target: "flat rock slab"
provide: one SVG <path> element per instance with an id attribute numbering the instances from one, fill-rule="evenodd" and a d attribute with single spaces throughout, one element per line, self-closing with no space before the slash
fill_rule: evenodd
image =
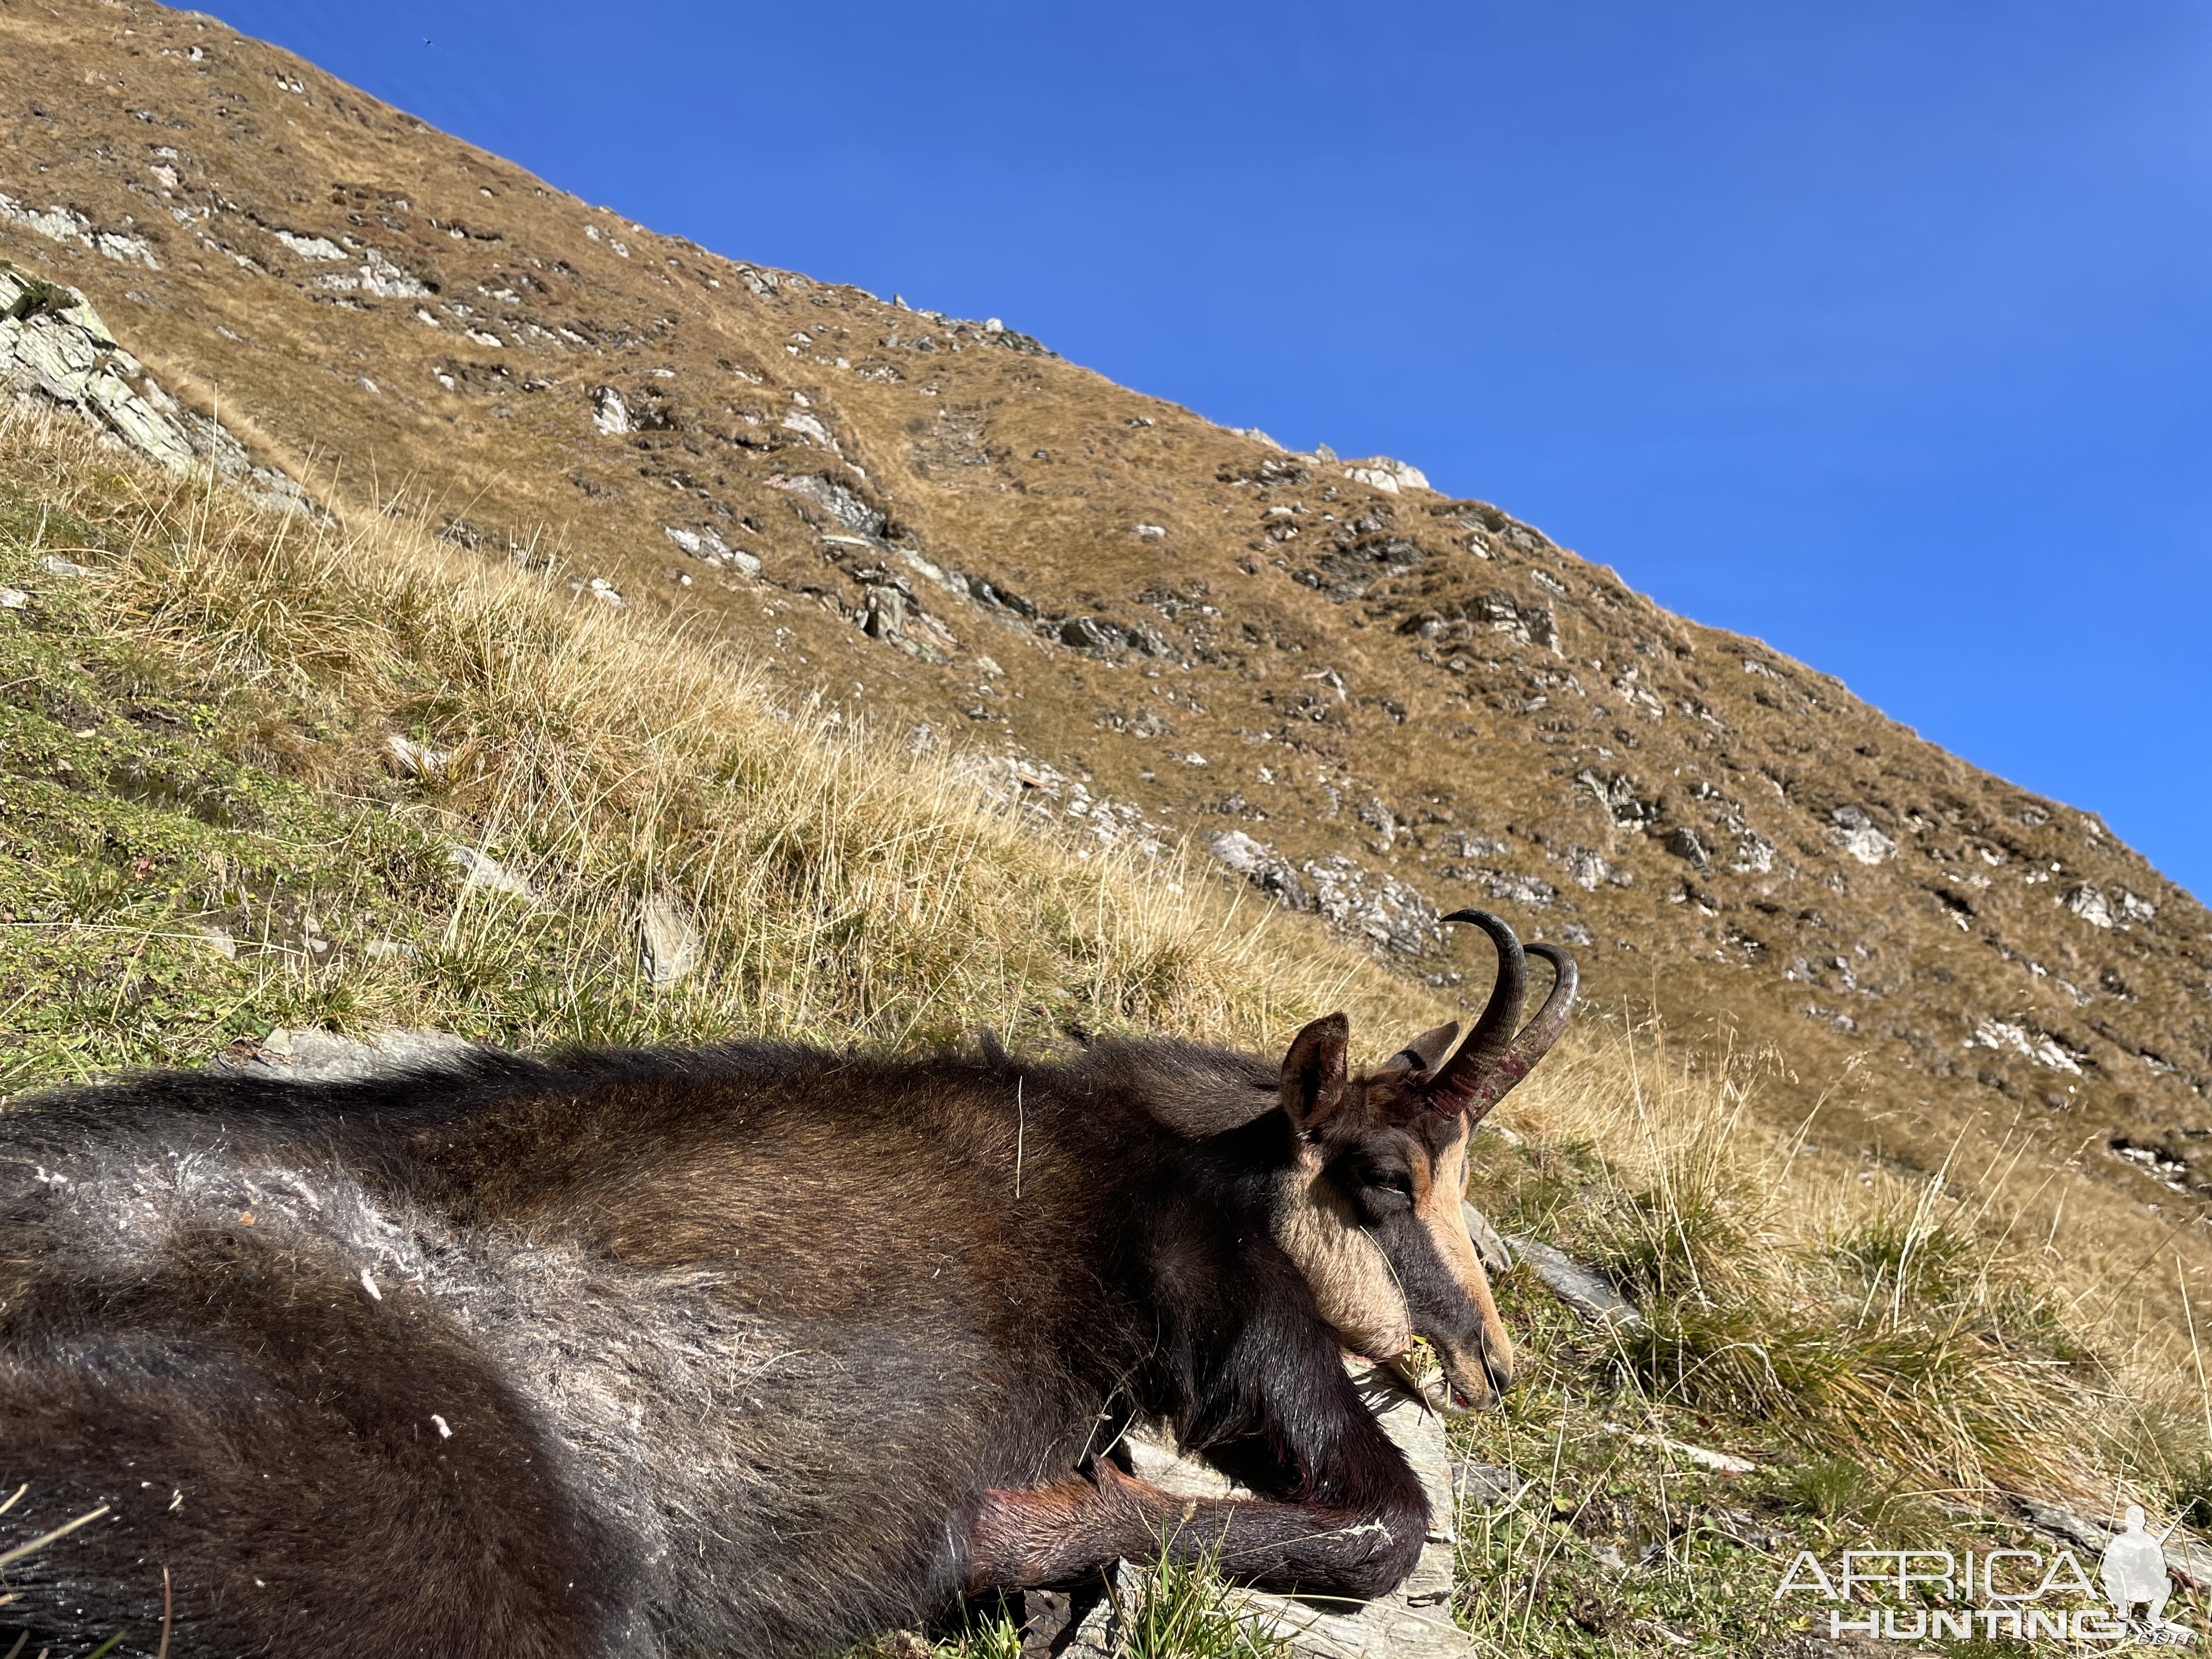
<path id="1" fill-rule="evenodd" d="M 459 1037 L 428 1030 L 385 1032 L 362 1040 L 318 1030 L 273 1030 L 258 1043 L 242 1041 L 214 1059 L 210 1069 L 313 1081 L 356 1081 L 407 1068 L 451 1063 L 470 1053 L 473 1046 Z"/>
<path id="2" fill-rule="evenodd" d="M 1560 1300 L 1591 1325 L 1622 1330 L 1632 1329 L 1644 1323 L 1642 1314 L 1595 1269 L 1579 1264 L 1554 1247 L 1532 1239 L 1506 1235 L 1503 1241 L 1517 1258 L 1527 1261 L 1544 1284 Z"/>
<path id="3" fill-rule="evenodd" d="M 1454 1480 L 1442 1417 L 1389 1371 L 1363 1361 L 1347 1361 L 1347 1368 L 1376 1420 L 1406 1454 L 1428 1498 L 1432 1525 L 1414 1571 L 1396 1590 L 1370 1603 L 1332 1605 L 1240 1588 L 1227 1592 L 1229 1606 L 1267 1632 L 1319 1659 L 1465 1659 L 1475 1651 L 1471 1639 L 1452 1622 L 1449 1606 L 1455 1586 Z M 1251 1496 L 1212 1469 L 1155 1437 L 1131 1436 L 1127 1443 L 1138 1475 L 1177 1495 L 1210 1498 Z M 1052 1644 L 1058 1653 L 1080 1659 L 1108 1659 L 1123 1651 L 1115 1605 L 1130 1606 L 1144 1593 L 1141 1572 L 1125 1563 L 1118 1569 L 1112 1593 L 1089 1610 L 1070 1639 Z"/>

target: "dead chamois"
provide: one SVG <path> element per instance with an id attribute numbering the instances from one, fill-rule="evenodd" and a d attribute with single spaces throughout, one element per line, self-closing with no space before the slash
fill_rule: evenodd
<path id="1" fill-rule="evenodd" d="M 0 1555 L 97 1510 L 88 1522 L 0 1568 L 0 1632 L 152 1653 L 297 1656 L 805 1655 L 943 1612 L 964 1592 L 1078 1581 L 1116 1558 L 1202 1553 L 1260 1584 L 1364 1597 L 1409 1571 L 1428 1522 L 1420 1487 L 1346 1378 L 1339 1344 L 1386 1358 L 1428 1337 L 1461 1403 L 1482 1404 L 1510 1380 L 1512 1352 L 1459 1212 L 1468 1128 L 1552 1043 L 1574 1000 L 1573 964 L 1547 945 L 1555 985 L 1524 1030 L 1522 948 L 1498 918 L 1464 911 L 1498 942 L 1498 985 L 1463 1047 L 1441 1027 L 1366 1075 L 1350 1075 L 1343 1016 L 1308 1025 L 1279 1064 L 1183 1042 L 1100 1042 L 1066 1065 L 956 1056 L 892 1060 L 768 1044 L 529 1059 L 481 1050 L 454 1064 L 337 1084 L 175 1072 L 41 1096 L 0 1115 Z M 1261 1496 L 1248 1501 L 1179 1501 L 1122 1473 L 1109 1453 L 1135 1420 L 1157 1421 Z"/>

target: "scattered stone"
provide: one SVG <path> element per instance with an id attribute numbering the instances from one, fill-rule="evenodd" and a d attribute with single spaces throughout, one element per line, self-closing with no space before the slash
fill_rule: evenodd
<path id="1" fill-rule="evenodd" d="M 1163 526 L 1148 523 L 1138 523 L 1133 527 L 1133 533 L 1141 539 L 1152 540 L 1164 539 L 1168 532 Z M 1150 422 L 1146 420 L 1146 424 L 1150 425 Z"/>
<path id="2" fill-rule="evenodd" d="M 448 1065 L 474 1051 L 474 1045 L 451 1034 L 428 1030 L 398 1030 L 358 1040 L 321 1030 L 289 1030 L 278 1027 L 258 1042 L 241 1039 L 210 1062 L 210 1070 L 319 1081 L 355 1081 L 399 1071 Z"/>
<path id="3" fill-rule="evenodd" d="M 67 578 L 97 578 L 104 576 L 106 573 L 71 561 L 56 555 L 43 555 L 39 561 L 39 568 L 43 573 Z"/>
<path id="4" fill-rule="evenodd" d="M 146 240 L 139 236 L 100 230 L 85 215 L 59 204 L 43 212 L 27 207 L 4 193 L 0 193 L 0 222 L 13 222 L 58 243 L 77 242 L 120 263 L 140 264 L 158 270 L 161 265 Z"/>
<path id="5" fill-rule="evenodd" d="M 1314 899 L 1291 862 L 1242 830 L 1226 830 L 1207 839 L 1207 849 L 1216 859 L 1257 886 L 1285 908 L 1300 911 L 1314 908 Z"/>
<path id="6" fill-rule="evenodd" d="M 1455 1462 L 1452 1467 L 1453 1489 L 1462 1508 L 1474 1507 L 1488 1510 L 1504 1510 L 1514 1504 L 1533 1483 L 1513 1468 L 1468 1460 Z"/>
<path id="7" fill-rule="evenodd" d="M 1091 616 L 1079 616 L 1068 619 L 1060 625 L 1058 632 L 1060 641 L 1084 651 L 1103 652 L 1117 649 L 1123 643 L 1121 630 Z"/>
<path id="8" fill-rule="evenodd" d="M 1474 604 L 1474 611 L 1489 622 L 1493 631 L 1504 635 L 1519 643 L 1540 646 L 1557 655 L 1565 655 L 1554 611 L 1549 606 L 1516 599 L 1510 593 L 1495 592 L 1481 596 Z"/>
<path id="9" fill-rule="evenodd" d="M 196 930 L 198 938 L 210 949 L 227 960 L 236 960 L 237 952 L 235 938 L 227 927 L 213 924 L 202 924 Z"/>
<path id="10" fill-rule="evenodd" d="M 1519 1237 L 1502 1236 L 1511 1250 L 1528 1263 L 1555 1296 L 1589 1324 L 1610 1329 L 1630 1330 L 1644 1323 L 1643 1316 L 1595 1269 L 1577 1263 L 1553 1246 Z"/>
<path id="11" fill-rule="evenodd" d="M 404 775 L 428 779 L 442 778 L 453 757 L 452 752 L 434 750 L 400 734 L 389 734 L 385 744 L 386 753 L 395 769 Z"/>
<path id="12" fill-rule="evenodd" d="M 464 888 L 481 888 L 530 897 L 536 896 L 531 884 L 486 854 L 457 843 L 448 848 L 447 860 L 465 873 Z"/>
<path id="13" fill-rule="evenodd" d="M 28 605 L 30 595 L 23 590 L 0 585 L 0 609 L 11 610 L 23 609 Z"/>
<path id="14" fill-rule="evenodd" d="M 570 583 L 571 591 L 589 598 L 617 610 L 625 608 L 625 602 L 618 588 L 606 577 L 594 575 L 587 582 L 580 581 Z"/>
<path id="15" fill-rule="evenodd" d="M 1498 1274 L 1507 1271 L 1513 1264 L 1513 1258 L 1503 1237 L 1484 1215 L 1471 1204 L 1462 1200 L 1462 1215 L 1471 1239 L 1486 1272 Z"/>
<path id="16" fill-rule="evenodd" d="M 1978 1022 L 1967 1040 L 1967 1047 L 1983 1046 L 1999 1052 L 2010 1052 L 2046 1067 L 2077 1076 L 2082 1073 L 2077 1058 L 2051 1036 L 2018 1024 L 1988 1018 Z"/>
<path id="17" fill-rule="evenodd" d="M 805 475 L 783 479 L 779 486 L 817 504 L 852 534 L 872 544 L 882 542 L 887 525 L 887 518 L 850 486 L 824 475 Z M 828 434 L 811 415 L 793 415 L 783 422 L 788 428 L 797 420 L 803 420 L 822 444 L 831 447 Z"/>
<path id="18" fill-rule="evenodd" d="M 1766 873 L 1772 872 L 1777 848 L 1772 841 L 1759 832 L 1747 829 L 1740 831 L 1736 859 L 1729 866 L 1735 873 Z"/>
<path id="19" fill-rule="evenodd" d="M 297 256 L 312 260 L 342 261 L 347 257 L 344 248 L 325 238 L 317 235 L 304 235 L 284 229 L 272 229 L 271 235 Z"/>
<path id="20" fill-rule="evenodd" d="M 1638 797 L 1633 781 L 1626 774 L 1617 774 L 1608 779 L 1601 776 L 1593 769 L 1586 769 L 1576 775 L 1575 783 L 1587 790 L 1608 813 L 1616 828 L 1629 829 L 1640 828 L 1654 816 L 1651 807 Z"/>
<path id="21" fill-rule="evenodd" d="M 433 291 L 424 282 L 374 248 L 365 250 L 365 261 L 349 273 L 329 272 L 319 273 L 316 279 L 318 288 L 341 292 L 362 291 L 386 298 L 425 298 Z M 476 338 L 477 331 L 470 331 L 470 337 Z M 501 343 L 494 337 L 489 343 Z"/>
<path id="22" fill-rule="evenodd" d="M 1879 865 L 1893 856 L 1898 848 L 1894 841 L 1875 828 L 1863 810 L 1852 805 L 1835 808 L 1831 816 L 1838 829 L 1838 841 L 1844 852 L 1863 864 Z"/>
<path id="23" fill-rule="evenodd" d="M 1407 955 L 1420 955 L 1443 946 L 1443 939 L 1438 910 L 1413 889 L 1392 877 L 1371 873 L 1340 854 L 1333 854 L 1325 861 L 1309 861 L 1302 869 L 1315 894 L 1315 908 L 1339 928 L 1364 935 L 1379 946 Z"/>
<path id="24" fill-rule="evenodd" d="M 1556 902 L 1557 888 L 1540 877 L 1485 867 L 1449 865 L 1442 866 L 1440 872 L 1447 878 L 1480 884 L 1492 898 L 1536 908 L 1546 908 Z"/>
<path id="25" fill-rule="evenodd" d="M 2115 920 L 2111 904 L 2101 890 L 2093 885 L 2083 884 L 2072 888 L 2063 896 L 2059 902 L 2066 910 L 2097 927 L 2109 930 L 2113 927 Z"/>
<path id="26" fill-rule="evenodd" d="M 633 430 L 627 404 L 617 389 L 610 386 L 601 386 L 592 392 L 594 428 L 604 435 L 623 435 Z"/>
<path id="27" fill-rule="evenodd" d="M 1395 495 L 1405 489 L 1432 489 L 1432 486 L 1419 470 L 1390 457 L 1376 456 L 1346 464 L 1344 477 Z M 1323 460 L 1334 460 L 1333 454 L 1321 454 Z"/>
<path id="28" fill-rule="evenodd" d="M 647 898 L 641 908 L 638 926 L 641 958 L 649 982 L 657 989 L 672 986 L 690 974 L 697 966 L 703 942 L 688 906 L 670 895 L 656 894 Z"/>
<path id="29" fill-rule="evenodd" d="M 780 422 L 780 427 L 801 435 L 819 447 L 836 451 L 837 447 L 828 430 L 817 416 L 803 410 L 793 410 L 787 413 Z"/>
<path id="30" fill-rule="evenodd" d="M 1677 826 L 1667 837 L 1664 845 L 1668 852 L 1688 861 L 1695 867 L 1704 869 L 1709 862 L 1709 856 L 1702 841 L 1694 829 L 1687 825 Z"/>
<path id="31" fill-rule="evenodd" d="M 1612 866 L 1601 854 L 1578 845 L 1570 847 L 1566 858 L 1567 869 L 1571 878 L 1576 885 L 1588 890 L 1594 890 L 1612 874 Z"/>

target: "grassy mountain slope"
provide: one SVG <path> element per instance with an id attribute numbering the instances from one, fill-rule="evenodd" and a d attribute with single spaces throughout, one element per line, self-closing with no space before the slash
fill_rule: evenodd
<path id="1" fill-rule="evenodd" d="M 507 1044 L 692 1039 L 760 1030 L 883 1045 L 961 1040 L 979 1022 L 1047 1044 L 1071 1028 L 1174 1029 L 1267 1045 L 1324 1006 L 1349 1006 L 1370 1053 L 1439 1015 L 1436 994 L 1296 917 L 993 803 L 948 763 L 772 702 L 759 676 L 669 623 L 576 604 L 556 578 L 488 565 L 403 528 L 319 526 L 118 455 L 80 424 L 0 421 L 0 586 L 21 597 L 0 615 L 0 1051 L 13 1088 L 269 1041 L 272 1028 L 430 1024 Z M 1759 1127 L 1773 1056 L 1714 1066 L 1670 1054 L 1655 1034 L 1589 1018 L 1483 1133 L 1474 1196 L 1510 1231 L 1558 1241 L 1632 1291 L 1647 1323 L 1616 1335 L 1589 1330 L 1517 1267 L 1500 1285 L 1527 1365 L 1505 1410 L 1455 1429 L 1461 1451 L 1531 1484 L 1468 1497 L 1460 1516 L 1465 1591 L 1453 1611 L 1487 1651 L 1770 1653 L 1801 1638 L 1804 1610 L 1770 1594 L 1796 1548 L 1830 1553 L 1874 1528 L 1889 1542 L 2026 1543 L 2015 1494 L 2099 1505 L 2117 1486 L 2170 1515 L 2203 1489 L 2205 1441 L 2168 1327 L 2115 1316 L 2146 1254 L 2165 1273 L 2165 1230 L 2130 1208 L 2065 1210 L 2033 1170 L 1963 1190 L 1811 1151 Z M 692 942 L 689 966 L 657 985 L 644 922 L 654 905 Z M 1741 1477 L 1704 1470 L 1667 1443 L 1718 1443 L 1756 1463 Z M 431 716 L 470 735 L 442 756 L 392 739 Z"/>
<path id="2" fill-rule="evenodd" d="M 0 9 L 0 257 L 84 288 L 166 386 L 212 412 L 344 515 L 416 518 L 478 556 L 554 566 L 562 584 L 726 642 L 793 697 L 993 759 L 1041 811 L 1075 814 L 1109 842 L 1243 834 L 1274 884 L 1440 983 L 1455 971 L 1430 917 L 1470 900 L 1499 905 L 1531 933 L 1582 943 L 1595 993 L 1797 1055 L 1805 1076 L 1856 1067 L 1822 1133 L 1927 1169 L 2017 1124 L 2051 1164 L 2075 1158 L 2130 1202 L 2193 1205 L 2212 1042 L 2212 919 L 2087 814 L 2037 799 L 1921 741 L 1826 678 L 1757 643 L 1674 617 L 1495 507 L 1445 499 L 1382 468 L 1293 455 L 1103 381 L 1018 334 L 708 254 L 583 204 L 200 14 L 69 0 Z"/>

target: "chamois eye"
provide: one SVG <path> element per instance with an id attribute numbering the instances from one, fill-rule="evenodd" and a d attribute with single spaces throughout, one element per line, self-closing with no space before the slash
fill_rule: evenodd
<path id="1" fill-rule="evenodd" d="M 1413 1188 L 1409 1175 L 1403 1171 L 1384 1169 L 1371 1169 L 1365 1172 L 1366 1183 L 1370 1187 L 1401 1194 L 1410 1195 Z"/>

